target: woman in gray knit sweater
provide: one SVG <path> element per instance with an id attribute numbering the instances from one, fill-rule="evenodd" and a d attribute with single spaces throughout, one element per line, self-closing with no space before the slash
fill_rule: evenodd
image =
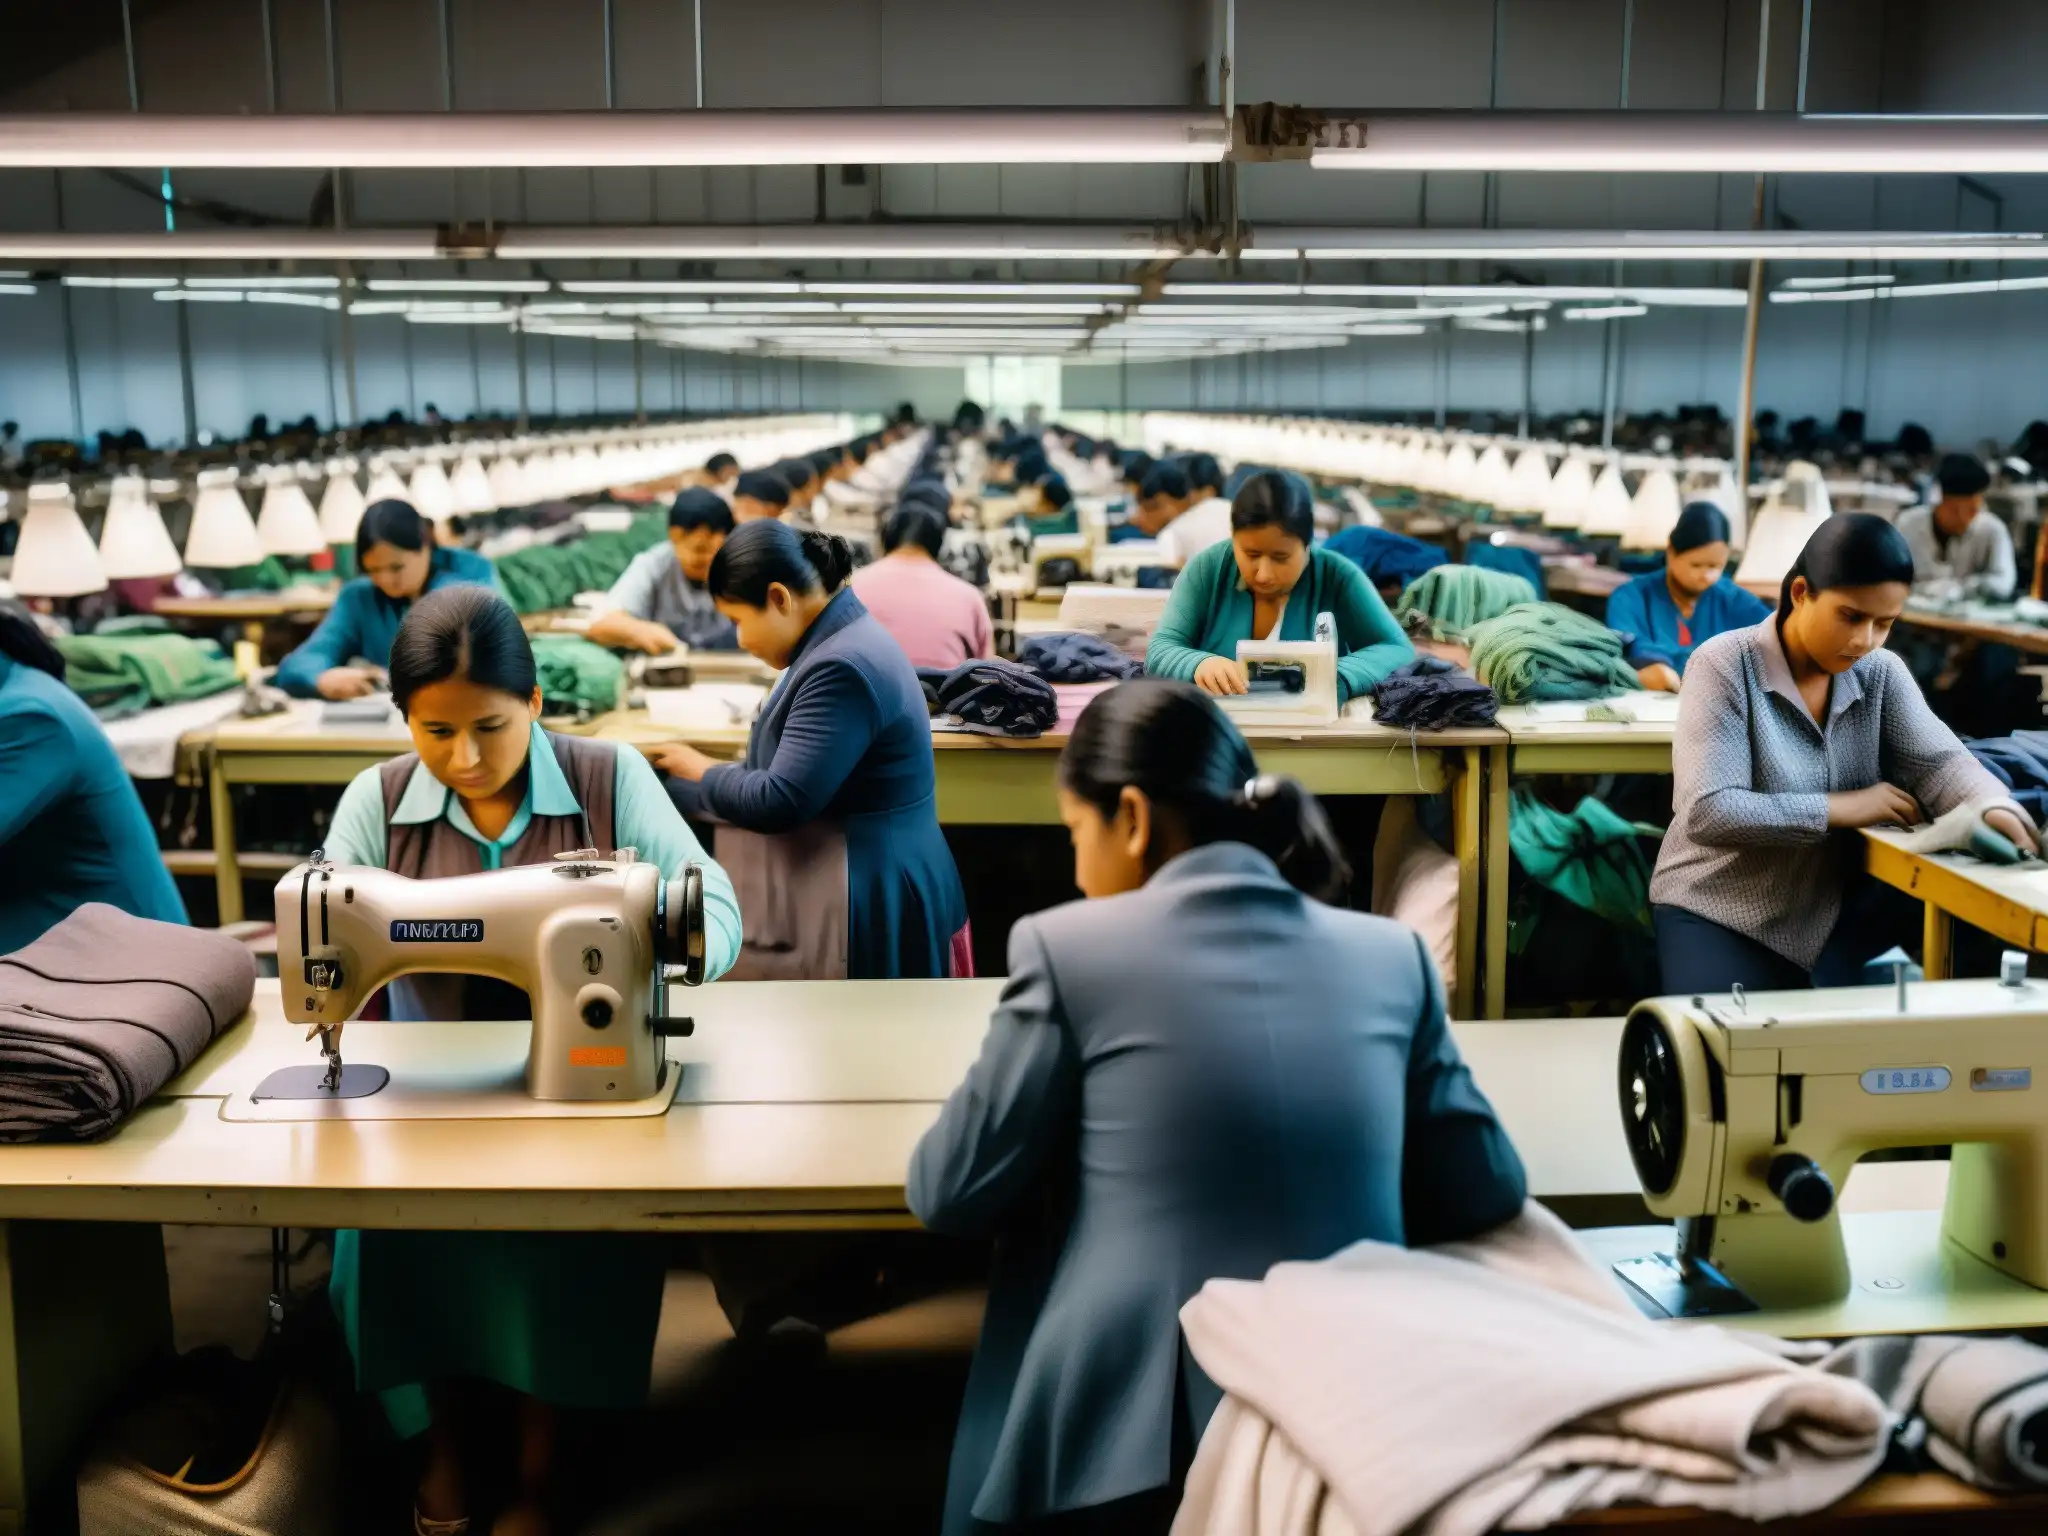
<path id="1" fill-rule="evenodd" d="M 1911 591 L 1913 557 L 1897 531 L 1878 517 L 1855 513 L 1833 518 L 1816 531 L 1784 580 L 1777 612 L 1761 625 L 1713 637 L 1695 652 L 1687 669 L 1673 749 L 1674 813 L 1650 886 L 1664 990 L 1688 994 L 1852 983 L 1887 938 L 1844 916 L 1845 896 L 1863 868 L 1859 828 L 1914 824 L 1964 804 L 1982 803 L 1987 823 L 2025 849 L 2037 847 L 2025 815 L 1931 711 L 1900 658 L 1882 648 Z"/>

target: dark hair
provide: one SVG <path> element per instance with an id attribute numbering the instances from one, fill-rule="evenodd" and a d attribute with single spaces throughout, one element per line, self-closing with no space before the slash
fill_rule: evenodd
<path id="1" fill-rule="evenodd" d="M 672 530 L 690 531 L 706 528 L 719 533 L 730 534 L 735 526 L 732 511 L 723 499 L 710 490 L 701 487 L 685 488 L 678 494 L 668 514 L 668 527 Z"/>
<path id="2" fill-rule="evenodd" d="M 1016 454 L 1014 462 L 1014 479 L 1017 484 L 1033 484 L 1051 472 L 1050 465 L 1043 452 L 1035 443 Z"/>
<path id="3" fill-rule="evenodd" d="M 1141 449 L 1130 454 L 1124 462 L 1122 473 L 1123 481 L 1141 485 L 1157 464 L 1155 460 Z"/>
<path id="4" fill-rule="evenodd" d="M 767 470 L 753 470 L 743 473 L 735 484 L 734 494 L 781 508 L 788 506 L 791 495 L 791 484 L 778 472 Z"/>
<path id="5" fill-rule="evenodd" d="M 43 633 L 27 611 L 10 602 L 0 602 L 0 655 L 43 672 L 61 681 L 65 681 L 66 665 L 63 656 Z"/>
<path id="6" fill-rule="evenodd" d="M 1305 483 L 1299 477 L 1280 470 L 1267 470 L 1254 475 L 1239 488 L 1232 502 L 1231 523 L 1233 531 L 1273 526 L 1305 544 L 1312 543 L 1315 529 L 1313 499 Z"/>
<path id="7" fill-rule="evenodd" d="M 431 548 L 434 542 L 432 524 L 408 502 L 393 497 L 369 505 L 359 523 L 356 536 L 357 565 L 360 570 L 373 546 L 381 544 L 412 552 Z"/>
<path id="8" fill-rule="evenodd" d="M 882 541 L 885 552 L 891 552 L 908 543 L 918 544 L 935 558 L 940 555 L 948 527 L 947 517 L 940 511 L 923 500 L 900 503 L 885 522 L 882 531 Z"/>
<path id="9" fill-rule="evenodd" d="M 713 598 L 759 607 L 765 606 L 769 587 L 777 582 L 797 593 L 836 593 L 853 569 L 852 551 L 844 539 L 813 530 L 800 531 L 779 521 L 759 520 L 738 527 L 713 559 L 706 583 Z"/>
<path id="10" fill-rule="evenodd" d="M 871 439 L 864 437 L 852 440 L 845 447 L 844 452 L 858 463 L 864 463 L 873 451 L 873 444 Z"/>
<path id="11" fill-rule="evenodd" d="M 806 457 L 816 474 L 822 475 L 837 467 L 844 452 L 843 447 L 833 447 L 817 450 Z"/>
<path id="12" fill-rule="evenodd" d="M 1161 495 L 1183 500 L 1191 494 L 1185 473 L 1179 466 L 1169 463 L 1160 463 L 1154 465 L 1144 476 L 1139 489 L 1139 500 L 1148 501 Z"/>
<path id="13" fill-rule="evenodd" d="M 950 513 L 952 497 L 943 480 L 932 478 L 917 478 L 913 477 L 904 487 L 898 498 L 898 505 L 910 502 L 919 502 L 933 507 L 943 512 Z"/>
<path id="14" fill-rule="evenodd" d="M 432 592 L 415 603 L 400 626 L 391 648 L 388 670 L 393 699 L 403 713 L 418 689 L 458 676 L 480 687 L 528 700 L 537 685 L 536 663 L 529 640 L 514 609 L 488 587 L 466 583 Z"/>
<path id="15" fill-rule="evenodd" d="M 1194 453 L 1185 458 L 1183 467 L 1191 487 L 1208 489 L 1213 492 L 1219 492 L 1223 484 L 1224 476 L 1217 459 L 1209 453 Z"/>
<path id="16" fill-rule="evenodd" d="M 1982 495 L 1990 485 L 1990 475 L 1982 461 L 1972 455 L 1950 453 L 1941 459 L 1936 469 L 1936 479 L 1944 497 L 1968 497 Z"/>
<path id="17" fill-rule="evenodd" d="M 1266 853 L 1294 887 L 1322 901 L 1342 900 L 1351 872 L 1318 800 L 1291 777 L 1260 775 L 1248 744 L 1233 723 L 1210 698 L 1188 683 L 1151 677 L 1119 684 L 1091 701 L 1076 721 L 1059 761 L 1058 783 L 1107 817 L 1114 814 L 1124 787 L 1135 787 L 1174 817 L 1195 846 L 1238 840 Z"/>
<path id="18" fill-rule="evenodd" d="M 1063 510 L 1070 506 L 1073 500 L 1071 489 L 1064 477 L 1050 472 L 1037 480 L 1036 486 L 1048 508 L 1056 511 Z"/>
<path id="19" fill-rule="evenodd" d="M 1695 501 L 1685 505 L 1668 538 L 1668 549 L 1675 554 L 1682 554 L 1709 544 L 1730 542 L 1732 535 L 1729 520 L 1718 505 L 1705 501 Z"/>
<path id="20" fill-rule="evenodd" d="M 793 490 L 800 490 L 817 477 L 817 472 L 810 458 L 788 458 L 775 465 L 774 472 L 786 480 Z"/>
<path id="21" fill-rule="evenodd" d="M 715 475 L 721 474 L 728 469 L 738 469 L 738 461 L 730 452 L 720 452 L 711 456 L 704 465 L 705 470 Z"/>
<path id="22" fill-rule="evenodd" d="M 1848 513 L 1831 516 L 1813 533 L 1782 581 L 1778 613 L 1781 619 L 1792 610 L 1792 586 L 1795 578 L 1804 578 L 1811 593 L 1842 587 L 1862 587 L 1890 583 L 1912 584 L 1915 567 L 1910 548 L 1895 526 L 1871 513 Z"/>

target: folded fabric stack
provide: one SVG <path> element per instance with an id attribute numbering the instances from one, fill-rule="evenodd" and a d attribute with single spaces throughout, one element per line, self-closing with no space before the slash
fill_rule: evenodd
<path id="1" fill-rule="evenodd" d="M 1517 606 L 1536 602 L 1535 588 L 1523 577 L 1474 565 L 1442 565 L 1426 572 L 1404 590 L 1396 608 L 1396 617 L 1411 634 L 1420 633 L 1437 640 L 1464 638 L 1471 630 Z"/>
<path id="2" fill-rule="evenodd" d="M 1623 658 L 1623 637 L 1598 621 L 1557 604 L 1524 603 L 1480 625 L 1470 633 L 1472 669 L 1481 680 L 1491 685 L 1503 704 L 1595 698 L 1637 687 L 1637 676 Z"/>
<path id="3" fill-rule="evenodd" d="M 1441 546 L 1378 527 L 1360 525 L 1344 529 L 1328 538 L 1324 547 L 1330 552 L 1340 554 L 1359 565 L 1375 588 L 1392 586 L 1404 590 L 1431 570 L 1449 563 L 1448 552 Z"/>
<path id="4" fill-rule="evenodd" d="M 190 1067 L 209 1043 L 244 1015 L 254 991 L 255 963 L 241 942 L 217 932 L 138 918 L 109 905 L 89 902 L 21 950 L 0 958 L 0 1142 L 96 1140 L 109 1134 L 175 1076 Z"/>
<path id="5" fill-rule="evenodd" d="M 1019 662 L 1052 683 L 1072 684 L 1130 679 L 1143 674 L 1143 664 L 1109 642 L 1091 633 L 1072 633 L 1028 636 L 1019 647 Z"/>
<path id="6" fill-rule="evenodd" d="M 666 512 L 636 513 L 629 528 L 622 531 L 590 533 L 567 542 L 532 546 L 506 555 L 495 562 L 500 582 L 515 611 L 527 613 L 570 607 L 579 593 L 610 589 L 634 557 L 666 538 Z"/>
<path id="7" fill-rule="evenodd" d="M 984 659 L 967 662 L 953 669 L 927 695 L 929 701 L 935 691 L 938 710 L 959 720 L 964 729 L 979 734 L 1033 739 L 1053 727 L 1058 721 L 1058 699 L 1051 685 L 1030 668 L 1004 660 Z"/>
<path id="8" fill-rule="evenodd" d="M 241 679 L 218 643 L 166 632 L 131 632 L 110 635 L 60 636 L 54 643 L 66 662 L 65 680 L 104 720 L 118 719 L 154 707 L 206 697 L 240 686 Z"/>
<path id="9" fill-rule="evenodd" d="M 1382 680 L 1373 692 L 1375 721 L 1398 728 L 1419 731 L 1486 727 L 1495 723 L 1498 704 L 1493 690 L 1442 658 L 1423 656 Z"/>
<path id="10" fill-rule="evenodd" d="M 2015 1337 L 1884 1336 L 1852 1340 L 1834 1349 L 1819 1363 L 1823 1370 L 1860 1381 L 1875 1391 L 1904 1422 L 1894 1441 L 1905 1456 L 1990 1491 L 2011 1492 L 2048 1487 L 2048 1351 Z"/>
<path id="11" fill-rule="evenodd" d="M 552 713 L 599 713 L 620 707 L 627 668 L 622 657 L 578 635 L 543 634 L 532 637 L 532 646 L 545 709 Z"/>

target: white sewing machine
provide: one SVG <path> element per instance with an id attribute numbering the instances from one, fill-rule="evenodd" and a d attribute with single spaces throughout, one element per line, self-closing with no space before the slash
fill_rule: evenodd
<path id="1" fill-rule="evenodd" d="M 667 980 L 695 986 L 704 980 L 705 940 L 701 871 L 692 864 L 673 882 L 623 848 L 606 860 L 591 848 L 560 856 L 556 862 L 444 879 L 414 880 L 377 868 L 307 862 L 287 873 L 276 889 L 277 945 L 283 1007 L 288 1020 L 317 1028 L 327 1065 L 275 1072 L 256 1092 L 256 1098 L 353 1098 L 375 1093 L 389 1080 L 382 1068 L 342 1065 L 336 1033 L 386 983 L 413 973 L 492 977 L 527 991 L 533 1018 L 524 1079 L 528 1095 L 539 1101 L 647 1101 L 671 1081 L 661 1040 L 691 1032 L 691 1020 L 659 1014 Z"/>

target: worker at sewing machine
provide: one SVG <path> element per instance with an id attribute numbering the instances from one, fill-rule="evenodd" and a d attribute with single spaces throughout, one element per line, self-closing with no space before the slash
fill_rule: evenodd
<path id="1" fill-rule="evenodd" d="M 1201 452 L 1190 454 L 1178 462 L 1188 486 L 1186 506 L 1157 535 L 1164 567 L 1182 569 L 1197 555 L 1214 544 L 1228 542 L 1232 536 L 1231 501 L 1222 495 L 1223 473 L 1215 456 Z"/>
<path id="2" fill-rule="evenodd" d="M 341 700 L 368 696 L 376 690 L 395 637 L 413 602 L 426 595 L 454 585 L 472 584 L 497 589 L 497 576 L 490 560 L 470 550 L 438 546 L 433 523 L 407 502 L 390 498 L 368 506 L 356 530 L 357 577 L 344 585 L 316 631 L 277 667 L 274 682 L 293 696 Z"/>
<path id="3" fill-rule="evenodd" d="M 729 503 L 741 469 L 735 456 L 728 452 L 720 452 L 710 456 L 699 470 L 686 472 L 682 479 L 685 488 L 695 487 L 710 490 Z"/>
<path id="4" fill-rule="evenodd" d="M 669 512 L 666 544 L 655 545 L 634 558 L 608 593 L 609 610 L 593 621 L 586 635 L 597 644 L 662 656 L 683 645 L 696 650 L 735 650 L 738 642 L 731 622 L 719 613 L 706 584 L 712 561 L 734 527 L 734 513 L 713 490 L 689 487 L 678 494 Z"/>
<path id="5" fill-rule="evenodd" d="M 1730 580 L 1725 574 L 1731 555 L 1731 529 L 1725 513 L 1713 503 L 1702 501 L 1686 505 L 1668 537 L 1664 568 L 1635 577 L 1610 595 L 1606 613 L 1607 627 L 1635 639 L 1627 658 L 1646 690 L 1677 692 L 1688 661 L 1698 646 L 1715 635 L 1760 624 L 1771 612 L 1765 603 Z"/>
<path id="6" fill-rule="evenodd" d="M 682 742 L 643 749 L 672 778 L 668 789 L 685 815 L 715 817 L 720 855 L 738 887 L 750 926 L 735 974 L 750 980 L 971 976 L 964 891 L 937 819 L 929 711 L 910 659 L 846 584 L 852 566 L 850 548 L 838 537 L 764 520 L 737 529 L 712 564 L 708 583 L 721 611 L 735 622 L 741 647 L 784 673 L 752 728 L 744 763 L 720 763 Z"/>
<path id="7" fill-rule="evenodd" d="M 461 1452 L 481 1381 L 497 1382 L 519 1394 L 519 1487 L 510 1530 L 539 1530 L 550 1468 L 553 1408 L 626 1408 L 644 1403 L 665 1268 L 660 1251 L 624 1234 L 345 1232 L 338 1236 L 331 1289 L 363 1389 L 380 1391 L 395 1430 L 429 1436 L 417 1510 L 420 1530 L 446 1536 L 462 1531 L 470 1510 Z M 674 879 L 693 861 L 703 872 L 707 976 L 726 972 L 740 949 L 740 913 L 726 874 L 708 859 L 640 753 L 613 743 L 555 736 L 539 728 L 541 700 L 532 650 L 515 612 L 487 588 L 464 586 L 433 594 L 412 608 L 391 647 L 391 686 L 416 750 L 358 775 L 341 797 L 325 846 L 326 858 L 430 880 L 546 861 L 576 848 L 630 849 Z M 488 978 L 411 976 L 387 990 L 389 1016 L 406 1020 L 529 1018 L 526 995 Z"/>
<path id="8" fill-rule="evenodd" d="M 1319 613 L 1331 613 L 1336 624 L 1339 701 L 1370 692 L 1379 681 L 1414 659 L 1413 647 L 1357 564 L 1315 546 L 1313 502 L 1305 481 L 1284 471 L 1268 471 L 1248 479 L 1233 499 L 1231 540 L 1198 553 L 1178 578 L 1147 651 L 1147 673 L 1189 681 L 1212 695 L 1240 695 L 1248 692 L 1248 677 L 1235 652 L 1240 640 L 1311 640 Z"/>
<path id="9" fill-rule="evenodd" d="M 978 589 L 947 570 L 940 562 L 948 526 L 945 514 L 923 500 L 901 502 L 882 525 L 883 558 L 854 573 L 849 585 L 875 619 L 897 641 L 915 667 L 951 669 L 970 659 L 994 655 L 992 627 L 986 602 Z"/>
<path id="10" fill-rule="evenodd" d="M 1901 514 L 1896 525 L 1912 553 L 1915 581 L 1923 590 L 1995 603 L 2012 600 L 2018 580 L 2012 533 L 2003 520 L 1985 507 L 1985 493 L 1992 483 L 1989 471 L 1975 455 L 1947 454 L 1936 468 L 1940 499 L 1931 507 L 1916 507 Z"/>
<path id="11" fill-rule="evenodd" d="M 734 485 L 731 504 L 736 524 L 744 524 L 751 521 L 780 518 L 791 505 L 791 493 L 788 481 L 772 469 L 755 469 L 741 474 Z"/>
<path id="12" fill-rule="evenodd" d="M 1003 1235 L 948 1475 L 945 1536 L 1030 1530 L 1165 1531 L 1188 1458 L 1220 1396 L 1184 1353 L 1177 1311 L 1210 1278 L 1263 1276 L 1276 1262 L 1323 1258 L 1360 1238 L 1417 1245 L 1477 1235 L 1517 1216 L 1527 1192 L 1523 1166 L 1448 1033 L 1442 982 L 1416 934 L 1393 922 L 1336 908 L 1349 881 L 1342 854 L 1315 799 L 1292 780 L 1260 776 L 1246 742 L 1214 702 L 1184 683 L 1149 678 L 1119 685 L 1088 704 L 1060 758 L 1057 789 L 1084 900 L 1023 919 L 1011 932 L 1008 983 L 977 1061 L 914 1153 L 906 1184 L 910 1208 L 936 1232 Z"/>
<path id="13" fill-rule="evenodd" d="M 2038 848 L 2025 814 L 1927 705 L 1905 664 L 1883 645 L 1911 590 L 1914 557 L 1897 529 L 1872 514 L 1835 515 L 1816 530 L 1783 580 L 1777 613 L 1757 626 L 1715 637 L 1696 650 L 1686 674 L 1673 746 L 1674 811 L 1650 887 L 1664 991 L 1684 995 L 1852 984 L 1892 938 L 1872 903 L 1881 898 L 1859 876 L 1860 850 L 1845 845 L 1859 828 L 1920 823 L 1959 806 L 1980 805 L 1984 824 L 2026 853 Z"/>

